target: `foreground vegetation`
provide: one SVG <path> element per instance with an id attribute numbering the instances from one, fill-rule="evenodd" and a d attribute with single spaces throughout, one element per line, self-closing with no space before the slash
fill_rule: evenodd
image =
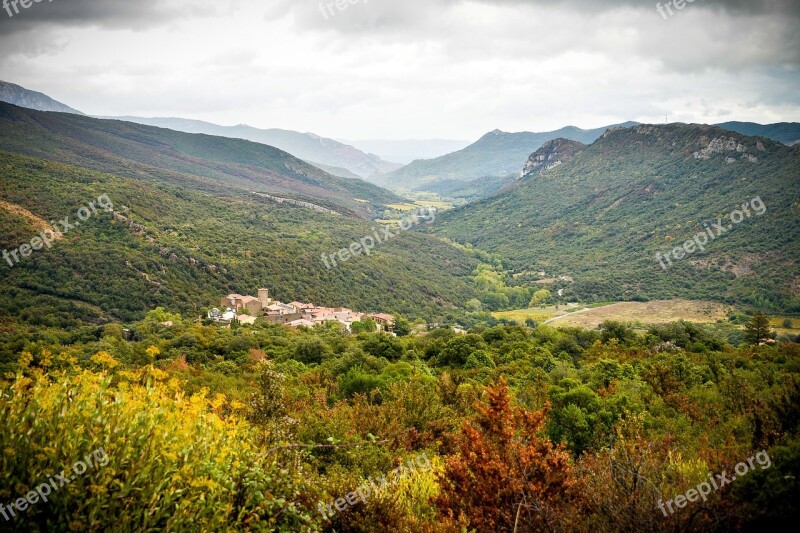
<path id="1" fill-rule="evenodd" d="M 303 330 L 261 325 L 226 328 L 185 319 L 158 309 L 125 331 L 118 323 L 61 330 L 27 326 L 8 318 L 0 327 L 0 470 L 0 504 L 10 503 L 102 446 L 109 462 L 77 478 L 0 528 L 31 531 L 104 530 L 451 531 L 661 531 L 775 527 L 796 519 L 800 481 L 800 345 L 788 341 L 755 347 L 769 329 L 769 320 L 758 315 L 751 343 L 733 347 L 705 327 L 684 322 L 654 326 L 642 333 L 612 321 L 595 330 L 510 327 L 474 328 L 463 336 L 442 328 L 420 336 L 393 337 L 378 333 L 345 334 L 334 326 Z M 768 453 L 772 463 L 665 517 L 657 506 L 761 451 Z M 346 497 L 369 479 L 376 480 L 423 453 L 432 467 L 412 473 L 337 512 L 323 516 L 319 507 Z"/>

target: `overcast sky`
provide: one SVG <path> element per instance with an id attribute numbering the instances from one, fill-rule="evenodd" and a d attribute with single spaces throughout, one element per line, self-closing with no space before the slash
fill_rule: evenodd
<path id="1" fill-rule="evenodd" d="M 496 127 L 505 131 L 546 131 L 569 125 L 589 128 L 630 120 L 663 123 L 667 114 L 670 121 L 714 123 L 736 119 L 759 122 L 800 121 L 800 0 L 698 0 L 660 13 L 650 0 L 348 0 L 338 0 L 344 10 L 310 0 L 43 0 L 11 16 L 0 10 L 0 78 L 47 94 L 91 115 L 179 116 L 230 125 L 239 123 L 314 132 L 327 137 L 354 139 L 448 138 L 473 140 Z"/>

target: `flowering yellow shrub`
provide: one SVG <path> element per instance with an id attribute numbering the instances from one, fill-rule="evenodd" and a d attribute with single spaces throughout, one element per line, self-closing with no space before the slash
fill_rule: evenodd
<path id="1" fill-rule="evenodd" d="M 222 417 L 218 414 L 227 400 L 221 393 L 210 399 L 203 393 L 187 397 L 176 380 L 163 381 L 167 374 L 153 367 L 110 375 L 88 371 L 60 376 L 55 382 L 35 371 L 29 378 L 18 375 L 12 383 L 0 384 L 0 505 L 13 501 L 64 470 L 68 473 L 73 464 L 101 447 L 109 458 L 107 464 L 90 469 L 53 493 L 48 502 L 40 502 L 14 517 L 16 529 L 81 530 L 184 530 L 188 527 L 210 531 L 228 529 L 304 531 L 315 530 L 308 510 L 296 503 L 306 497 L 302 488 L 303 472 L 289 472 L 266 460 L 256 447 L 250 424 L 235 416 Z M 107 354 L 97 353 L 91 362 L 112 369 L 114 360 Z"/>

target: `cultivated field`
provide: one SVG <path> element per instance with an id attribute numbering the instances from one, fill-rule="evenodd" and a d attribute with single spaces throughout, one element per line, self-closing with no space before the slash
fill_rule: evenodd
<path id="1" fill-rule="evenodd" d="M 703 301 L 674 300 L 639 302 L 623 302 L 595 308 L 586 309 L 558 316 L 548 321 L 550 326 L 577 326 L 587 328 L 595 328 L 607 320 L 615 320 L 625 322 L 638 322 L 650 324 L 668 323 L 683 320 L 699 323 L 713 323 L 719 320 L 726 320 L 728 315 L 732 308 L 722 304 Z"/>

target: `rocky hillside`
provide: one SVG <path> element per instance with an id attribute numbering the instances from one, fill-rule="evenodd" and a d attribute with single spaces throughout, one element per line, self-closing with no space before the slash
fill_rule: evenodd
<path id="1" fill-rule="evenodd" d="M 521 279 L 550 280 L 553 289 L 564 289 L 565 298 L 588 300 L 643 300 L 680 297 L 717 300 L 800 311 L 800 151 L 761 137 L 748 137 L 711 126 L 674 124 L 661 126 L 643 125 L 610 131 L 569 160 L 543 174 L 533 174 L 518 181 L 495 196 L 443 215 L 435 230 L 441 235 L 502 255 Z M 690 253 L 681 250 L 687 242 L 710 231 L 715 235 L 700 249 L 693 245 Z M 763 202 L 764 212 L 756 215 L 753 205 Z"/>
<path id="2" fill-rule="evenodd" d="M 411 189 L 419 191 L 431 191 L 439 181 L 446 180 L 468 181 L 486 177 L 518 177 L 521 169 L 532 152 L 539 149 L 545 142 L 559 138 L 563 138 L 590 144 L 609 128 L 633 125 L 633 122 L 620 125 L 603 127 L 591 130 L 584 130 L 571 126 L 554 131 L 541 133 L 529 132 L 510 133 L 497 130 L 488 133 L 476 142 L 462 150 L 435 159 L 416 161 L 398 170 L 376 179 L 376 183 L 392 189 Z"/>
<path id="3" fill-rule="evenodd" d="M 10 103 L 18 106 L 43 111 L 50 111 L 66 113 L 78 114 L 82 115 L 83 113 L 57 101 L 42 93 L 26 89 L 16 84 L 0 81 L 0 102 Z"/>
<path id="4" fill-rule="evenodd" d="M 577 141 L 573 141 L 566 139 L 560 138 L 546 143 L 538 150 L 531 155 L 522 170 L 522 177 L 528 176 L 545 172 L 554 168 L 573 158 L 576 154 L 584 150 L 587 145 Z"/>

